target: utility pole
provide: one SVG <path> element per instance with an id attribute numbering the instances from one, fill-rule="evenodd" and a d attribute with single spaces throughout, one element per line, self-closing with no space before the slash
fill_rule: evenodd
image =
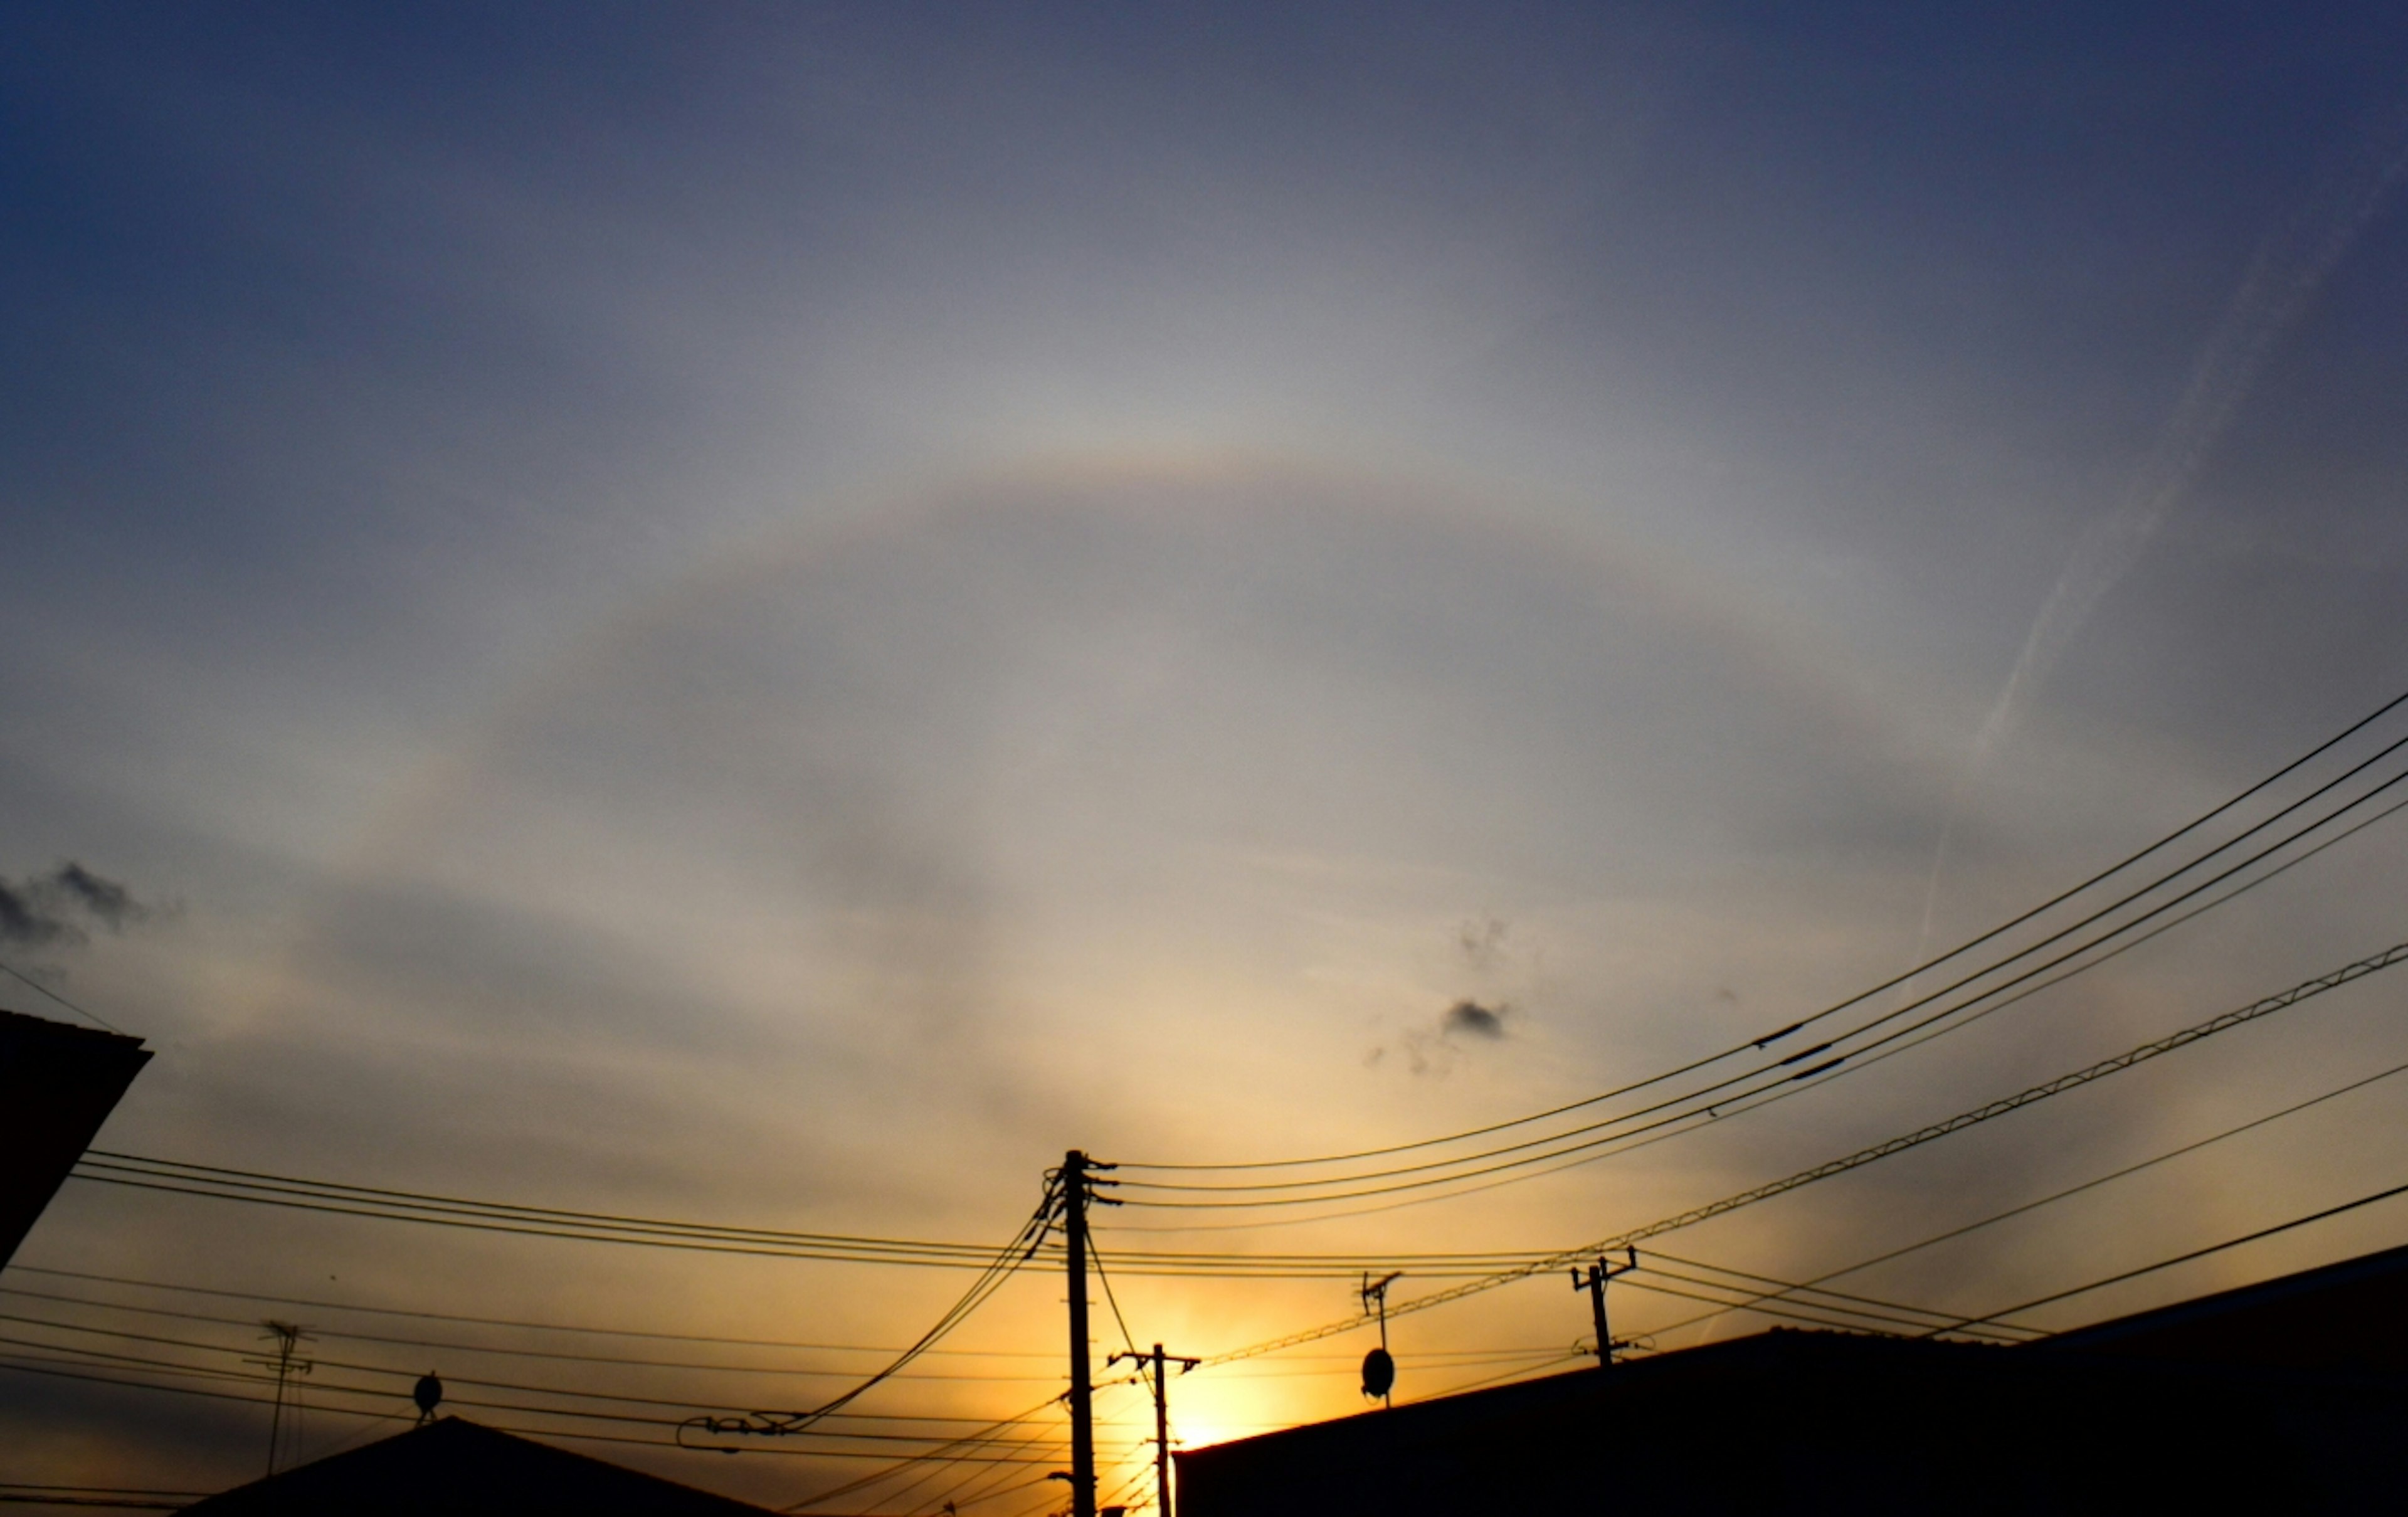
<path id="1" fill-rule="evenodd" d="M 1584 1274 L 1579 1267 L 1572 1267 L 1571 1273 L 1575 1292 L 1585 1289 L 1590 1295 L 1596 1338 L 1596 1348 L 1600 1368 L 1612 1367 L 1612 1350 L 1629 1345 L 1611 1339 L 1604 1292 L 1607 1281 L 1638 1268 L 1634 1246 L 1627 1251 L 1627 1263 L 1610 1267 L 1601 1256 Z"/>
<path id="2" fill-rule="evenodd" d="M 273 1358 L 252 1358 L 245 1361 L 276 1371 L 276 1384 L 265 1472 L 272 1477 L 276 1472 L 280 1438 L 280 1426 L 288 1381 L 294 1374 L 307 1375 L 314 1367 L 311 1362 L 296 1358 L 300 1342 L 311 1340 L 299 1325 L 265 1319 L 263 1337 L 274 1341 Z"/>
<path id="3" fill-rule="evenodd" d="M 1087 1209 L 1091 1201 L 1117 1204 L 1094 1195 L 1094 1186 L 1111 1182 L 1093 1180 L 1093 1172 L 1115 1167 L 1094 1161 L 1079 1150 L 1067 1152 L 1061 1176 L 1068 1291 L 1071 1444 L 1072 1468 L 1068 1476 L 1072 1497 L 1072 1517 L 1097 1517 L 1097 1491 L 1092 1412 L 1092 1372 L 1088 1329 L 1087 1277 L 1089 1243 Z"/>
<path id="4" fill-rule="evenodd" d="M 1178 1364 L 1183 1375 L 1200 1363 L 1198 1358 L 1167 1355 L 1162 1343 L 1155 1343 L 1150 1355 L 1133 1352 L 1114 1352 L 1108 1360 L 1108 1367 L 1126 1358 L 1143 1367 L 1150 1366 L 1155 1414 L 1156 1433 L 1157 1517 L 1173 1517 L 1168 1435 L 1166 1364 Z"/>

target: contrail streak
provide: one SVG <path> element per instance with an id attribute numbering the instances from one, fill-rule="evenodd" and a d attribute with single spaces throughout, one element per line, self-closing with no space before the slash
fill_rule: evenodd
<path id="1" fill-rule="evenodd" d="M 2387 148 L 2366 154 L 2352 171 L 2331 175 L 2307 207 L 2262 245 L 2224 315 L 2202 346 L 2186 387 L 2157 445 L 2139 467 L 2123 499 L 2086 528 L 2036 617 L 2000 694 L 1981 724 L 1956 780 L 1928 874 L 1914 962 L 1920 962 L 1930 938 L 1941 880 L 1967 796 L 2020 708 L 2060 659 L 2097 604 L 2140 559 L 2156 533 L 2183 499 L 2251 391 L 2268 358 L 2311 306 L 2316 293 L 2368 225 L 2382 213 L 2408 169 L 2408 145 L 2393 131 Z"/>

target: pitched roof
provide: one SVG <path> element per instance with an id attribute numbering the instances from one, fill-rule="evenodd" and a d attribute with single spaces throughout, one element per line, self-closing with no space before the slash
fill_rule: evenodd
<path id="1" fill-rule="evenodd" d="M 0 1265 L 9 1259 L 150 1054 L 135 1037 L 81 1028 L 0 1009 Z"/>
<path id="2" fill-rule="evenodd" d="M 433 1513 L 531 1513 L 638 1514 L 642 1517 L 736 1517 L 767 1510 L 452 1417 L 231 1490 L 183 1510 L 208 1517 L 248 1517 L 254 1513 L 341 1512 L 358 1517 Z"/>

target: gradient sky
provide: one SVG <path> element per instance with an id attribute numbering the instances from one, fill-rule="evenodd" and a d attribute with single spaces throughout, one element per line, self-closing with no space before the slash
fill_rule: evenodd
<path id="1" fill-rule="evenodd" d="M 1518 1115 L 1789 1020 L 2065 886 L 2256 779 L 2397 693 L 2408 664 L 2408 22 L 2396 6 L 1742 7 L 116 6 L 78 2 L 0 16 L 1 878 L 79 861 L 154 908 L 145 921 L 10 956 L 159 1051 L 104 1136 L 112 1148 L 356 1182 L 765 1226 L 1001 1241 L 1063 1152 L 1214 1160 L 1387 1143 Z M 2376 827 L 2231 909 L 1881 1074 L 1677 1145 L 1473 1198 L 1212 1245 L 1413 1250 L 1568 1245 L 1825 1157 L 2301 980 L 2400 938 L 2401 833 Z M 469 1237 L 69 1186 L 19 1263 L 393 1306 L 828 1341 L 903 1343 L 952 1298 L 958 1279 Z M 2310 1013 L 1679 1245 L 1771 1274 L 1813 1272 L 2408 1058 L 2397 988 L 2377 980 Z M 1865 1288 L 1971 1310 L 2073 1282 L 2401 1178 L 2408 1092 L 2383 1087 L 2115 1193 L 1876 1277 Z M 0 1372 L 1 1478 L 222 1486 L 254 1472 L 262 1417 Z M 1345 1288 L 1128 1282 L 1137 1335 L 1206 1353 L 1345 1313 Z M 1570 1342 L 1586 1309 L 1555 1277 L 1412 1321 L 1403 1389 L 1440 1388 L 1415 1352 Z M 2380 1211 L 2067 1309 L 2073 1322 L 2400 1240 L 2407 1220 Z M 1341 1358 L 1309 1375 L 1182 1381 L 1191 1440 L 1360 1406 Z M 732 1492 L 791 1501 L 834 1478 L 789 1461 L 612 1453 Z M 1055 1283 L 1021 1281 L 973 1326 L 972 1347 L 1052 1352 Z M 935 1382 L 895 1403 L 1003 1413 L 1043 1390 Z M 1493 1038 L 1444 1023 L 1461 999 L 1504 1009 Z M 1630 1298 L 1635 1331 L 1684 1306 Z"/>

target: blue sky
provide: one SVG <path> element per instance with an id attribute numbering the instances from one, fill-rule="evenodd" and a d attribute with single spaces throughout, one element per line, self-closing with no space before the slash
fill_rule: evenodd
<path id="1" fill-rule="evenodd" d="M 985 1238 L 1064 1148 L 1213 1156 L 1395 1141 L 1526 1111 L 1789 1017 L 2042 897 L 2254 780 L 2395 694 L 2404 658 L 2408 31 L 2392 7 L 143 7 L 20 6 L 0 21 L 0 878 L 77 860 L 165 909 L 122 932 L 19 956 L 162 1051 L 108 1132 L 119 1148 L 327 1178 L 771 1225 Z M 1324 1230 L 1313 1248 L 1570 1242 L 2247 1000 L 2391 941 L 2398 842 L 2378 827 L 2223 915 L 1828 1102 L 1542 1184 Z M 904 1340 L 940 1283 L 536 1252 L 70 1189 L 23 1260 L 246 1290 L 354 1281 L 362 1300 Z M 2373 991 L 2294 1034 L 1714 1240 L 1729 1261 L 1779 1272 L 2405 1056 Z M 2391 1173 L 2397 1115 L 2371 1102 L 2314 1135 L 2214 1159 L 2121 1212 L 2047 1224 L 1885 1288 L 1974 1305 Z M 251 1460 L 249 1424 L 128 1395 L 50 1404 L 0 1382 L 75 1474 L 145 1449 L 161 1480 L 231 1481 Z M 1132 1287 L 1161 1331 L 1212 1348 L 1342 1309 L 1314 1295 Z M 1581 1330 L 1535 1295 L 1428 1329 L 1457 1348 Z M 1343 1410 L 1344 1378 L 1209 1399 L 1221 1427 Z M 996 1341 L 1051 1343 L 1043 1290 L 999 1312 Z M 2374 1223 L 2300 1243 L 2296 1263 L 2395 1239 Z M 1510 1007 L 1497 1039 L 1446 1030 L 1460 999 Z"/>

